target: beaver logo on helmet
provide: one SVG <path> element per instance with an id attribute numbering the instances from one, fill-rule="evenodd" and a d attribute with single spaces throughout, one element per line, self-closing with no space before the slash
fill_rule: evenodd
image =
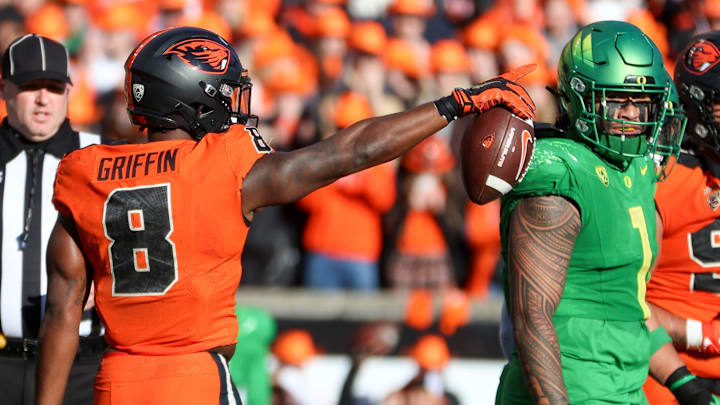
<path id="1" fill-rule="evenodd" d="M 190 39 L 177 43 L 165 51 L 162 55 L 174 54 L 178 55 L 181 60 L 195 69 L 206 73 L 215 74 L 224 74 L 228 68 L 230 57 L 230 52 L 226 46 L 208 39 Z"/>
<path id="2" fill-rule="evenodd" d="M 720 51 L 713 43 L 703 40 L 701 40 L 689 46 L 685 60 L 685 66 L 692 74 L 703 74 L 708 70 L 720 62 Z"/>

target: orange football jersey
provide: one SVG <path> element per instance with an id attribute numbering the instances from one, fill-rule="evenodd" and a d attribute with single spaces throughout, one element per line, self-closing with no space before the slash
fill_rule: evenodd
<path id="1" fill-rule="evenodd" d="M 663 236 L 661 256 L 656 270 L 652 276 L 647 289 L 647 297 L 648 301 L 678 315 L 704 321 L 708 321 L 716 317 L 720 310 L 720 180 L 708 171 L 695 156 L 683 154 L 670 175 L 665 181 L 658 183 L 655 202 L 663 223 Z"/>
<path id="2" fill-rule="evenodd" d="M 242 181 L 256 160 L 270 150 L 256 131 L 237 125 L 224 134 L 208 134 L 199 141 L 175 140 L 114 146 L 96 145 L 73 152 L 61 161 L 57 173 L 53 202 L 61 214 L 74 220 L 78 231 L 81 247 L 93 270 L 96 306 L 106 326 L 106 339 L 113 348 L 130 353 L 150 355 L 183 354 L 201 351 L 236 342 L 235 293 L 241 278 L 241 256 L 248 230 L 241 208 Z"/>

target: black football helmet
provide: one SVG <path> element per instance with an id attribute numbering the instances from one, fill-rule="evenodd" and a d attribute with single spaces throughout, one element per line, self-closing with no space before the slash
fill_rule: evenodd
<path id="1" fill-rule="evenodd" d="M 250 119 L 257 120 L 250 112 L 251 82 L 232 46 L 220 36 L 210 31 L 194 27 L 176 27 L 156 32 L 145 39 L 130 55 L 125 64 L 125 93 L 128 113 L 133 124 L 156 130 L 183 129 L 197 140 L 209 132 L 224 132 L 234 123 L 246 124 Z"/>
<path id="2" fill-rule="evenodd" d="M 713 119 L 713 103 L 720 103 L 720 31 L 711 31 L 694 36 L 677 60 L 674 75 L 674 79 L 682 106 L 688 119 L 686 128 L 686 132 L 696 144 L 703 148 L 706 153 L 711 153 L 716 160 L 720 160 L 720 136 L 719 132 L 720 124 Z"/>

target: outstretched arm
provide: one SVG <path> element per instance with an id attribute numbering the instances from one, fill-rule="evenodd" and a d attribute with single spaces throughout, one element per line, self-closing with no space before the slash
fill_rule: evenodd
<path id="1" fill-rule="evenodd" d="M 509 289 L 510 313 L 515 330 L 515 338 L 527 385 L 536 404 L 568 404 L 569 400 L 563 377 L 558 339 L 552 318 L 562 296 L 569 264 L 576 238 L 581 228 L 580 216 L 576 207 L 564 198 L 555 196 L 525 198 L 513 211 L 509 227 L 508 244 Z"/>
<path id="2" fill-rule="evenodd" d="M 534 65 L 519 68 L 470 89 L 456 89 L 451 95 L 404 112 L 362 120 L 344 129 L 333 136 L 310 146 L 286 153 L 278 152 L 269 154 L 257 160 L 243 181 L 243 214 L 250 219 L 254 210 L 263 206 L 291 202 L 344 176 L 393 159 L 405 152 L 425 138 L 437 132 L 455 118 L 472 113 L 481 113 L 494 106 L 504 105 L 523 118 L 533 118 L 535 107 L 525 90 L 513 82 L 534 69 Z"/>
<path id="3" fill-rule="evenodd" d="M 48 242 L 47 259 L 48 287 L 46 311 L 40 329 L 40 349 L 36 379 L 36 404 L 41 405 L 58 405 L 62 404 L 68 376 L 77 350 L 79 325 L 81 320 L 83 306 L 88 292 L 85 260 L 79 247 L 73 222 L 60 214 Z"/>

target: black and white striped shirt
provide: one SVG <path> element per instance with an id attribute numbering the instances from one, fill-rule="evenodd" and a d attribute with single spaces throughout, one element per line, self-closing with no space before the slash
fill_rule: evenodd
<path id="1" fill-rule="evenodd" d="M 0 261 L 0 332 L 10 338 L 37 338 L 46 300 L 47 283 L 46 268 L 46 250 L 49 237 L 58 215 L 51 201 L 56 170 L 61 158 L 71 151 L 93 144 L 101 143 L 98 135 L 72 131 L 67 119 L 61 126 L 57 134 L 45 142 L 31 143 L 9 126 L 6 118 L 0 126 L 0 236 L 1 240 Z M 96 335 L 101 333 L 101 325 L 94 310 L 84 312 L 80 328 L 80 336 Z"/>

